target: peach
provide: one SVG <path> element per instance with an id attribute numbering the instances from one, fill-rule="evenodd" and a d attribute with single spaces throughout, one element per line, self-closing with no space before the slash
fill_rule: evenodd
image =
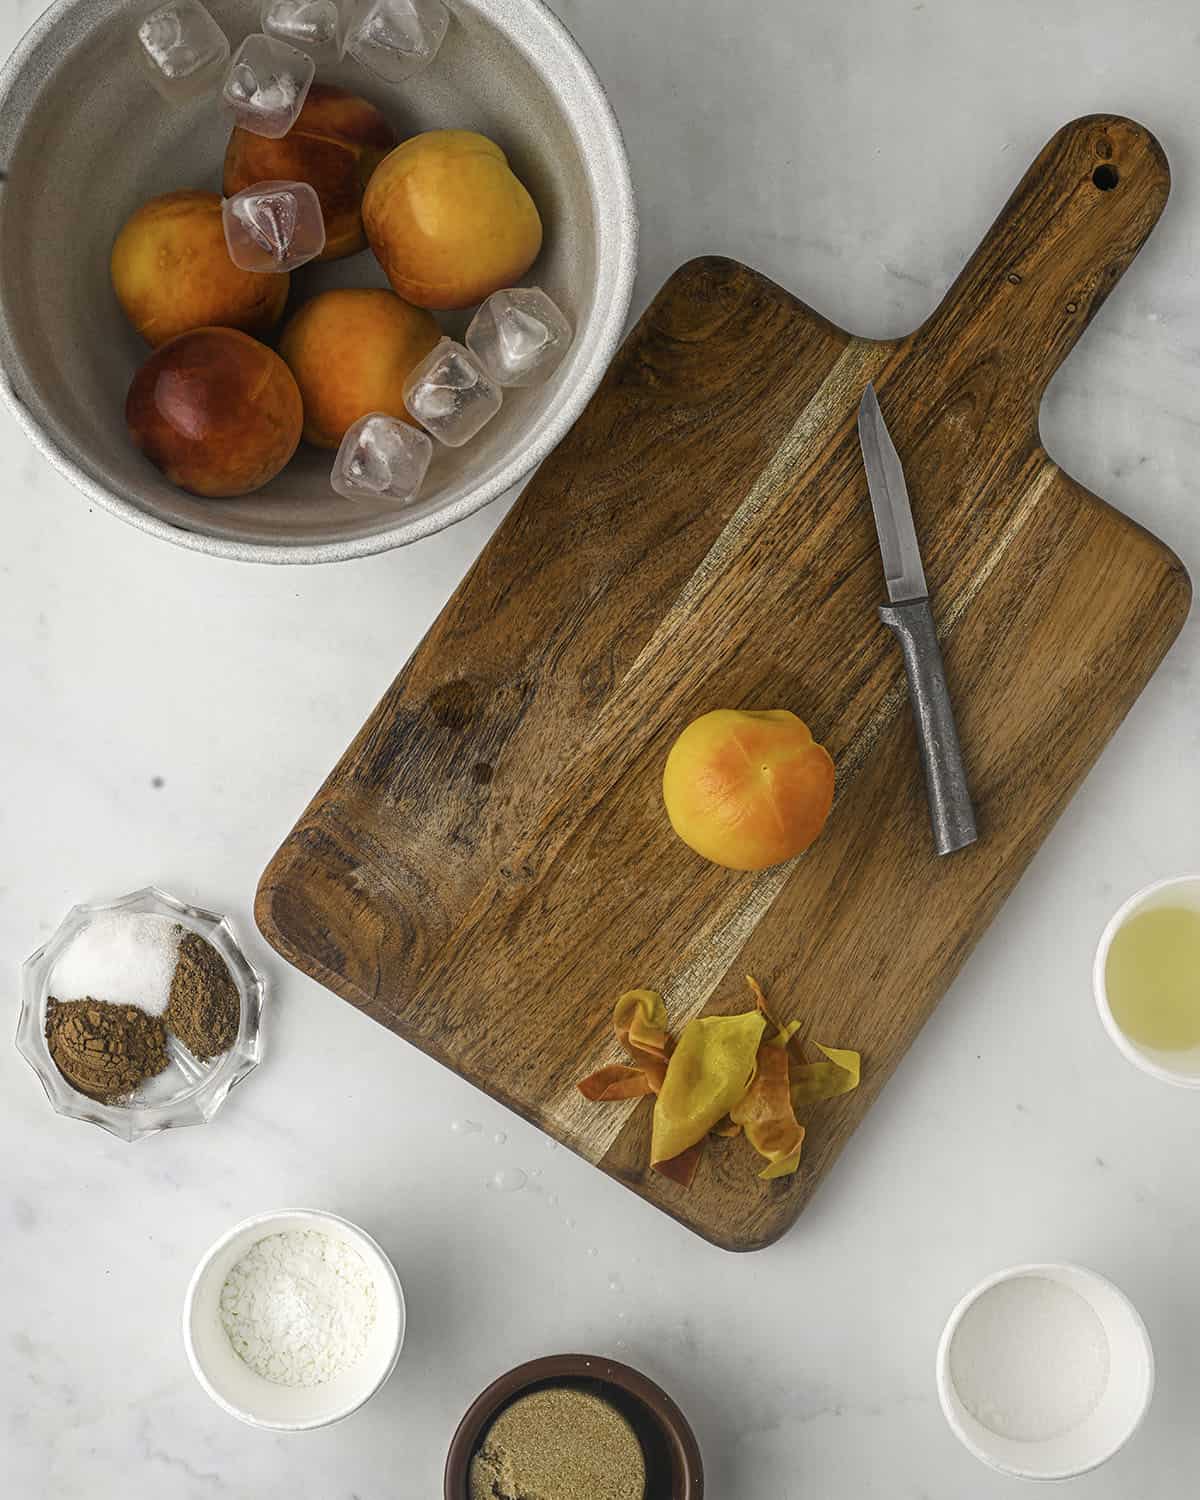
<path id="1" fill-rule="evenodd" d="M 304 405 L 304 435 L 307 441 L 321 448 L 337 449 L 347 430 L 363 416 L 378 411 L 413 423 L 403 399 L 403 385 L 410 371 L 430 352 L 442 334 L 432 314 L 412 306 L 390 291 L 379 289 L 347 289 L 329 291 L 310 300 L 288 321 L 279 348 L 299 386 Z"/>
<path id="2" fill-rule="evenodd" d="M 220 498 L 246 494 L 264 486 L 286 466 L 300 443 L 303 419 L 301 395 L 286 364 L 272 350 L 237 330 L 213 327 L 186 332 L 157 350 L 135 376 L 126 404 L 126 419 L 133 441 L 172 482 L 201 497 Z"/>
<path id="3" fill-rule="evenodd" d="M 321 260 L 334 260 L 361 251 L 366 243 L 362 222 L 362 195 L 377 166 L 396 145 L 396 135 L 381 112 L 366 100 L 337 87 L 315 83 L 297 121 L 285 138 L 273 140 L 239 128 L 233 130 L 224 163 L 224 191 L 228 197 L 260 182 L 272 180 L 300 181 L 310 184 L 318 194 L 325 219 L 327 244 Z"/>
<path id="4" fill-rule="evenodd" d="M 265 335 L 282 317 L 291 282 L 287 273 L 258 274 L 239 269 L 230 259 L 223 231 L 221 197 L 216 194 L 185 189 L 150 200 L 129 219 L 115 240 L 111 261 L 112 285 L 129 322 L 155 348 L 181 333 L 202 327 L 225 326 Z"/>
<path id="5" fill-rule="evenodd" d="M 418 135 L 400 145 L 380 164 L 364 196 L 363 215 L 368 240 L 396 292 L 417 306 L 455 310 L 478 304 L 495 291 L 513 285 L 528 271 L 540 252 L 543 235 L 541 219 L 529 193 L 513 173 L 502 150 L 484 136 L 468 131 L 442 130 Z"/>
<path id="6" fill-rule="evenodd" d="M 835 767 L 826 750 L 816 742 L 805 723 L 788 710 L 754 711 L 717 710 L 699 717 L 682 732 L 669 753 L 663 777 L 663 795 L 670 821 L 677 835 L 697 853 L 715 863 L 735 870 L 759 870 L 789 860 L 809 847 L 823 829 L 832 805 Z"/>

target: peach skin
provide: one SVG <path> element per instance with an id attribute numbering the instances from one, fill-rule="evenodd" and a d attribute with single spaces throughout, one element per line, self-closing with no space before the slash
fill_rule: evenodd
<path id="1" fill-rule="evenodd" d="M 366 242 L 361 215 L 363 194 L 375 170 L 396 144 L 396 135 L 382 113 L 366 100 L 334 86 L 315 83 L 295 124 L 283 139 L 269 139 L 237 127 L 233 130 L 224 162 L 224 190 L 227 197 L 263 181 L 298 181 L 310 184 L 318 194 L 325 221 L 327 244 L 321 260 L 339 259 L 364 249 Z"/>
<path id="2" fill-rule="evenodd" d="M 663 797 L 673 829 L 690 848 L 713 863 L 735 870 L 759 870 L 787 861 L 807 849 L 822 831 L 833 803 L 834 765 L 826 750 L 815 742 L 807 726 L 791 711 L 716 710 L 699 717 L 682 732 L 668 755 L 663 780 Z"/>
<path id="3" fill-rule="evenodd" d="M 171 482 L 203 498 L 222 498 L 248 494 L 268 483 L 287 465 L 300 441 L 303 416 L 300 394 L 288 367 L 273 351 L 237 330 L 207 327 L 186 333 L 156 350 L 134 378 L 126 404 L 126 421 L 134 442 Z"/>
<path id="4" fill-rule="evenodd" d="M 372 178 L 363 201 L 363 217 L 368 240 L 396 293 L 418 306 L 440 309 L 460 309 L 479 304 L 495 291 L 516 284 L 540 254 L 543 235 L 541 219 L 530 194 L 513 173 L 501 148 L 484 136 L 468 131 L 442 130 L 425 133 L 403 143 L 384 160 Z"/>
<path id="5" fill-rule="evenodd" d="M 183 333 L 200 327 L 225 326 L 263 336 L 282 318 L 291 280 L 287 273 L 260 274 L 239 269 L 230 259 L 222 223 L 222 200 L 218 194 L 185 189 L 150 200 L 129 219 L 118 235 L 112 251 L 111 274 L 114 290 L 130 324 L 154 348 Z"/>
<path id="6" fill-rule="evenodd" d="M 403 399 L 403 386 L 409 372 L 428 354 L 442 335 L 431 313 L 411 306 L 390 291 L 379 289 L 350 289 L 325 292 L 301 307 L 285 327 L 279 350 L 294 374 L 304 402 L 306 440 L 318 447 L 336 449 L 349 428 L 364 415 L 378 411 L 413 423 Z"/>

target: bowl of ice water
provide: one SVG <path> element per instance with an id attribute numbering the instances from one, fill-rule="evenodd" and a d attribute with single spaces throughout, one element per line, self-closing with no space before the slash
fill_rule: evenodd
<path id="1" fill-rule="evenodd" d="M 543 289 L 570 322 L 574 340 L 551 377 L 537 386 L 513 385 L 492 421 L 459 448 L 435 442 L 419 496 L 401 507 L 387 494 L 347 497 L 331 484 L 331 453 L 304 444 L 287 468 L 265 488 L 238 499 L 204 500 L 173 486 L 131 443 L 124 421 L 124 396 L 150 351 L 126 323 L 109 282 L 112 241 L 132 213 L 150 198 L 186 187 L 219 192 L 232 115 L 218 88 L 167 99 L 154 87 L 135 41 L 140 23 L 165 0 L 57 0 L 24 38 L 0 74 L 0 356 L 2 392 L 35 445 L 92 501 L 152 534 L 204 552 L 256 562 L 344 560 L 415 541 L 471 514 L 522 481 L 567 433 L 601 380 L 624 332 L 637 259 L 637 223 L 626 153 L 606 94 L 575 41 L 539 0 L 448 0 L 450 24 L 431 64 L 400 83 L 389 82 L 352 56 L 317 63 L 317 79 L 360 93 L 383 110 L 401 140 L 430 129 L 473 129 L 499 144 L 536 201 L 545 227 L 545 247 L 523 284 Z M 290 308 L 329 288 L 388 285 L 371 251 L 306 268 Z M 233 57 L 262 24 L 262 0 L 206 0 Z M 464 341 L 475 310 L 438 315 L 448 338 Z"/>

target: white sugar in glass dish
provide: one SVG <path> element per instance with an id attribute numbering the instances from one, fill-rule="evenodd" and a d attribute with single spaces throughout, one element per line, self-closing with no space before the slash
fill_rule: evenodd
<path id="1" fill-rule="evenodd" d="M 49 993 L 61 1002 L 86 998 L 114 1005 L 135 1006 L 152 1015 L 162 1015 L 167 1007 L 184 928 L 169 917 L 152 913 L 116 910 L 95 915 L 71 940 L 54 963 L 49 979 Z"/>
<path id="2" fill-rule="evenodd" d="M 309 1210 L 290 1210 L 261 1215 L 237 1225 L 213 1245 L 195 1270 L 185 1300 L 182 1331 L 190 1364 L 204 1390 L 226 1412 L 249 1425 L 280 1431 L 302 1431 L 330 1425 L 350 1415 L 374 1395 L 391 1375 L 404 1342 L 405 1306 L 400 1282 L 387 1255 L 365 1231 L 335 1215 Z M 319 1354 L 313 1341 L 323 1341 Z"/>
<path id="3" fill-rule="evenodd" d="M 976 1457 L 995 1469 L 1027 1479 L 1065 1479 L 1104 1464 L 1132 1436 L 1148 1408 L 1154 1385 L 1153 1353 L 1144 1325 L 1127 1297 L 1103 1278 L 1078 1266 L 1050 1264 L 1017 1267 L 986 1280 L 959 1303 L 948 1323 L 938 1351 L 937 1378 L 940 1401 L 953 1432 Z"/>

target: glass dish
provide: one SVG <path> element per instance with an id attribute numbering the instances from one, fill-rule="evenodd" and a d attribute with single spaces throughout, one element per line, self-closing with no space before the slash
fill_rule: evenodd
<path id="1" fill-rule="evenodd" d="M 213 1118 L 231 1089 L 257 1066 L 262 1057 L 261 1018 L 266 991 L 266 980 L 249 964 L 227 917 L 189 905 L 151 886 L 110 902 L 74 906 L 48 942 L 28 958 L 22 968 L 22 994 L 16 1037 L 17 1048 L 36 1073 L 52 1106 L 59 1114 L 93 1123 L 126 1141 L 133 1141 L 172 1127 L 202 1124 Z M 126 1101 L 107 1105 L 76 1090 L 61 1073 L 50 1054 L 45 1034 L 46 1012 L 54 966 L 65 948 L 94 916 L 115 911 L 165 916 L 207 940 L 221 954 L 237 987 L 242 1005 L 238 1037 L 228 1052 L 207 1062 L 198 1061 L 175 1036 L 168 1034 L 169 1067 L 145 1083 Z M 64 1001 L 81 997 L 60 996 Z"/>

